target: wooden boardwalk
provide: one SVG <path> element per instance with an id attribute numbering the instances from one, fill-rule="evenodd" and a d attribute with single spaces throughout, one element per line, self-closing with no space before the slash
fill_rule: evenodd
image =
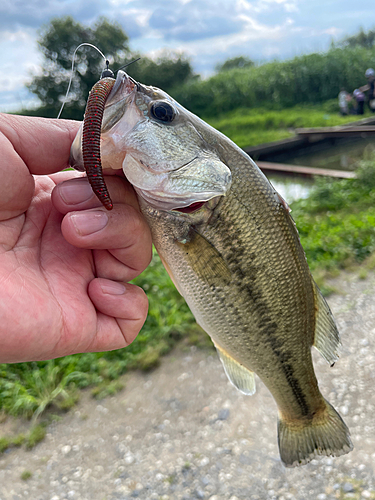
<path id="1" fill-rule="evenodd" d="M 375 136 L 375 125 L 363 125 L 361 126 L 348 126 L 332 127 L 310 128 L 306 128 L 296 129 L 295 131 L 298 137 L 308 137 L 309 140 L 312 139 L 316 140 L 317 138 L 321 139 L 332 138 L 355 137 L 366 138 Z"/>
<path id="2" fill-rule="evenodd" d="M 298 165 L 282 164 L 278 163 L 261 161 L 257 161 L 256 163 L 261 170 L 266 174 L 275 173 L 279 173 L 293 175 L 297 175 L 306 177 L 321 176 L 326 176 L 338 178 L 355 178 L 355 172 L 345 171 L 341 171 L 329 169 L 325 169 L 303 166 Z"/>
<path id="3" fill-rule="evenodd" d="M 356 173 L 348 171 L 342 171 L 279 163 L 257 160 L 268 155 L 272 155 L 287 152 L 291 152 L 300 148 L 309 148 L 320 143 L 325 144 L 329 139 L 354 138 L 366 138 L 375 136 L 375 116 L 366 118 L 335 127 L 307 128 L 295 129 L 296 136 L 290 138 L 278 141 L 262 144 L 255 146 L 244 148 L 245 152 L 254 158 L 260 169 L 266 173 L 272 173 L 277 172 L 289 175 L 298 175 L 310 177 L 317 175 L 327 176 L 341 178 L 354 178 Z"/>

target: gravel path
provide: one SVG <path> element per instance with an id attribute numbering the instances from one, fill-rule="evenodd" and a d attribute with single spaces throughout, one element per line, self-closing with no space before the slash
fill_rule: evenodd
<path id="1" fill-rule="evenodd" d="M 343 275 L 332 283 L 341 293 L 333 295 L 329 301 L 341 332 L 344 350 L 338 363 L 331 369 L 318 354 L 314 353 L 316 371 L 322 392 L 341 413 L 350 428 L 355 449 L 352 453 L 335 459 L 326 457 L 296 469 L 285 469 L 279 460 L 276 432 L 276 407 L 268 391 L 257 378 L 257 393 L 251 397 L 243 396 L 228 382 L 216 354 L 212 351 L 199 351 L 193 348 L 188 353 L 177 350 L 163 360 L 161 367 L 149 374 L 133 373 L 124 377 L 126 388 L 120 393 L 99 403 L 85 394 L 78 406 L 60 421 L 50 425 L 46 439 L 31 451 L 13 449 L 0 456 L 0 500 L 66 500 L 122 500 L 135 498 L 151 500 L 191 500 L 200 499 L 223 500 L 297 500 L 303 499 L 328 500 L 337 498 L 375 499 L 375 275 L 371 273 L 366 280 L 359 280 L 353 275 Z M 21 474 L 26 470 L 33 474 L 27 481 L 21 479 Z M 0 436 L 4 431 L 7 422 L 0 425 Z"/>

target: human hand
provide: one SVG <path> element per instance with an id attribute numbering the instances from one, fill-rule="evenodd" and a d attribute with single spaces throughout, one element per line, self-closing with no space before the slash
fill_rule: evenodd
<path id="1" fill-rule="evenodd" d="M 145 221 L 140 213 L 135 193 L 125 179 L 114 175 L 105 178 L 115 207 L 109 213 L 99 202 L 82 174 L 73 171 L 59 172 L 68 166 L 70 147 L 79 126 L 78 122 L 25 117 L 0 114 L 0 304 L 0 362 L 13 362 L 49 359 L 79 352 L 112 350 L 126 346 L 133 341 L 144 323 L 147 313 L 147 299 L 142 289 L 127 283 L 146 268 L 151 258 L 151 236 Z"/>

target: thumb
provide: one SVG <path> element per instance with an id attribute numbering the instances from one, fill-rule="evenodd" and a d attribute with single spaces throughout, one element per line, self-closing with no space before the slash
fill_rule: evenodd
<path id="1" fill-rule="evenodd" d="M 96 278 L 89 283 L 88 292 L 89 296 L 98 311 L 97 315 L 98 319 L 96 336 L 91 345 L 89 346 L 88 351 L 104 351 L 117 349 L 125 347 L 131 343 L 135 339 L 142 327 L 146 319 L 148 310 L 148 300 L 144 291 L 140 288 L 132 284 L 114 281 L 102 278 Z"/>

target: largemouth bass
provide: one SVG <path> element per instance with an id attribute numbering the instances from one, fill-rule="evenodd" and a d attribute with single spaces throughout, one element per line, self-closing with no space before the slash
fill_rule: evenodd
<path id="1" fill-rule="evenodd" d="M 229 380 L 242 392 L 249 395 L 255 392 L 255 372 L 274 396 L 278 409 L 278 441 L 281 459 L 286 466 L 291 467 L 305 464 L 318 455 L 338 456 L 351 451 L 352 445 L 347 427 L 337 412 L 320 393 L 312 362 L 311 347 L 315 346 L 331 365 L 338 359 L 339 335 L 330 309 L 311 276 L 295 225 L 287 205 L 249 156 L 227 138 L 181 106 L 162 90 L 135 82 L 125 73 L 120 71 L 105 103 L 101 134 L 101 158 L 104 169 L 122 169 L 137 193 L 141 209 L 151 229 L 154 244 L 171 278 L 191 309 L 198 323 L 212 338 Z M 82 171 L 82 129 L 72 145 L 71 164 Z"/>

